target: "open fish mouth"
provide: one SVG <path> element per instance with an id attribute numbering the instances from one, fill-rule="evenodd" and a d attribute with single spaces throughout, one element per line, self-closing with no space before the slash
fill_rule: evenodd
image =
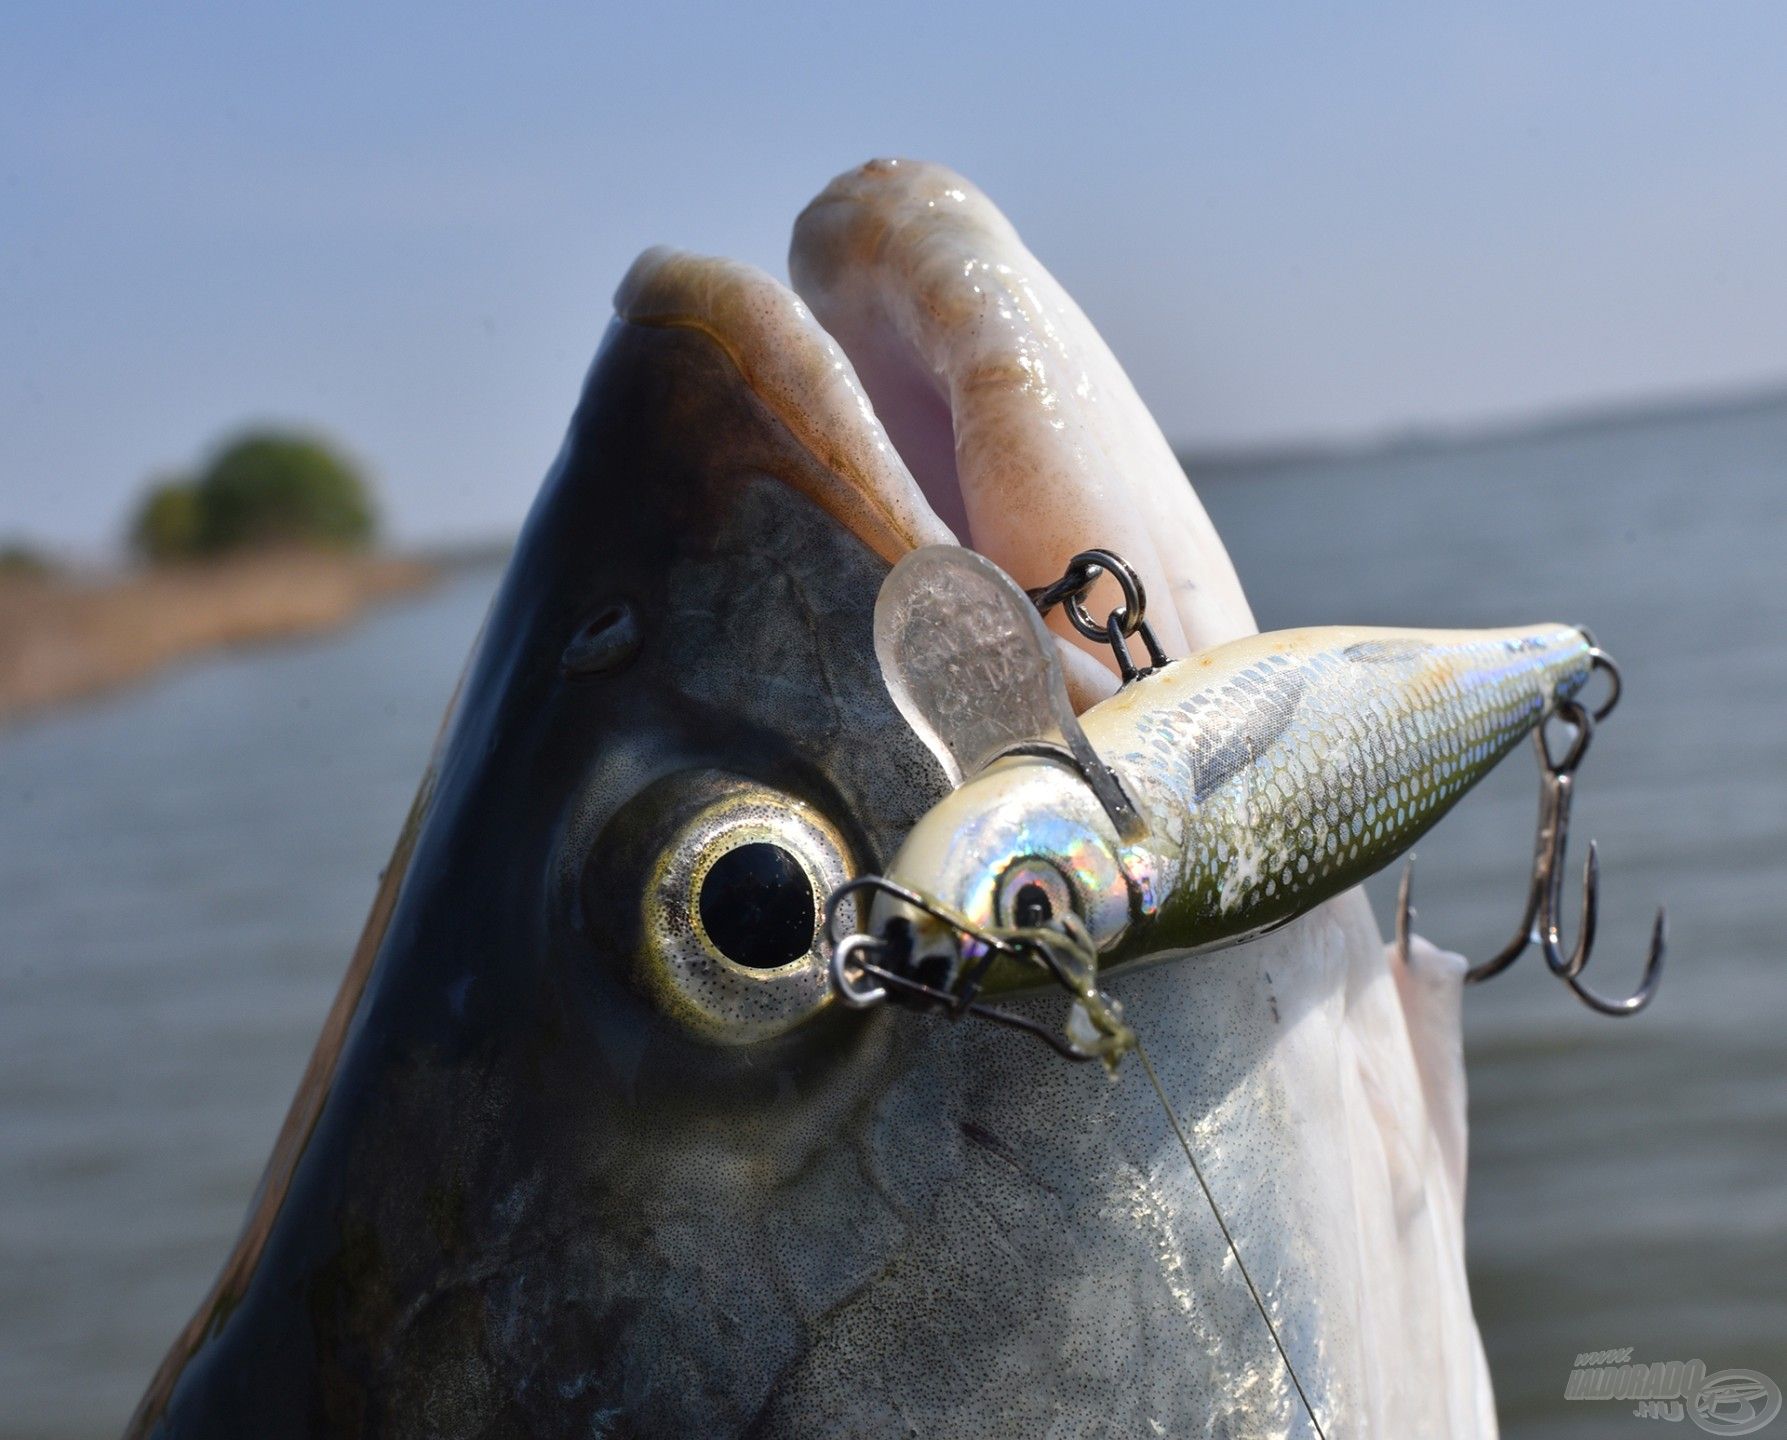
<path id="1" fill-rule="evenodd" d="M 616 295 L 619 315 L 636 323 L 689 325 L 707 332 L 735 358 L 747 380 L 793 431 L 837 467 L 838 489 L 817 499 L 889 560 L 920 544 L 953 542 L 976 550 L 1027 587 L 1051 582 L 1075 553 L 1100 545 L 1117 551 L 1136 568 L 1154 600 L 1149 619 L 1170 653 L 1183 654 L 1253 632 L 1254 622 L 1230 560 L 1165 439 L 1106 344 L 984 195 L 943 167 L 883 159 L 840 177 L 809 205 L 796 223 L 789 259 L 793 292 L 751 267 L 660 250 L 642 255 Z M 1070 692 L 1081 709 L 1116 689 L 1112 657 L 1057 618 Z"/>
<path id="2" fill-rule="evenodd" d="M 1030 1437 L 1493 1434 L 1494 1420 L 1462 1264 L 1463 1099 L 1456 964 L 1426 947 L 1393 969 L 1361 895 L 1349 891 L 1228 962 L 1143 971 L 1110 982 L 1153 1059 L 1162 1094 L 1132 1068 L 1111 1079 L 1002 1030 L 835 1005 L 816 914 L 826 892 L 883 862 L 950 785 L 888 697 L 871 645 L 873 599 L 890 566 L 921 545 L 966 543 L 1026 586 L 1047 583 L 1076 552 L 1104 545 L 1136 566 L 1163 646 L 1182 655 L 1252 633 L 1253 618 L 1227 555 L 1160 432 L 1095 330 L 981 193 L 941 167 L 879 160 L 835 180 L 796 223 L 788 287 L 747 266 L 658 249 L 634 264 L 562 452 L 519 542 L 370 922 L 233 1255 L 145 1397 L 129 1433 L 406 1436 Z M 1087 708 L 1118 688 L 1112 657 L 1060 624 L 1056 632 L 1074 705 Z M 1176 1121 L 1194 1142 L 1235 1248 L 1189 1167 Z"/>

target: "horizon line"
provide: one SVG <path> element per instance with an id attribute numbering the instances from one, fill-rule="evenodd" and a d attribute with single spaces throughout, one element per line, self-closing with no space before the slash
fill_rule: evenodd
<path id="1" fill-rule="evenodd" d="M 1261 469 L 1336 461 L 1350 461 L 1496 446 L 1630 425 L 1732 415 L 1787 406 L 1787 378 L 1764 381 L 1541 406 L 1510 414 L 1471 420 L 1423 422 L 1389 425 L 1357 435 L 1321 433 L 1278 440 L 1244 441 L 1232 444 L 1174 443 L 1173 453 L 1188 474 L 1227 469 Z"/>

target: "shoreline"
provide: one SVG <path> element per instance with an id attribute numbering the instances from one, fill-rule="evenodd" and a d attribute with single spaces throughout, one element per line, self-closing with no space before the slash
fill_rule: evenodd
<path id="1" fill-rule="evenodd" d="M 448 568 L 425 558 L 377 554 L 283 551 L 204 563 L 153 568 L 103 578 L 0 576 L 0 727 L 65 703 L 102 694 L 149 677 L 182 660 L 231 647 L 318 634 L 341 628 L 375 604 L 427 588 Z"/>

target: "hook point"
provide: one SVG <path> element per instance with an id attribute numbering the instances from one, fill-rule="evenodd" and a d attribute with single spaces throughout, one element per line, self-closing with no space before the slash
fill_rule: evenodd
<path id="1" fill-rule="evenodd" d="M 1416 855 L 1412 851 L 1407 857 L 1399 884 L 1394 931 L 1394 947 L 1399 960 L 1406 965 L 1409 958 L 1409 945 L 1414 915 L 1411 905 L 1412 883 Z"/>

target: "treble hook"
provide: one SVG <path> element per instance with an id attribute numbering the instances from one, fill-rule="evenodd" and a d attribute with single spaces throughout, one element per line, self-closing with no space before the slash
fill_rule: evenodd
<path id="1" fill-rule="evenodd" d="M 1541 772 L 1540 809 L 1531 882 L 1519 931 L 1504 949 L 1465 972 L 1466 983 L 1477 983 L 1501 973 L 1532 945 L 1538 946 L 1549 968 L 1591 1009 L 1610 1016 L 1634 1015 L 1652 1001 L 1659 984 L 1666 946 L 1666 914 L 1659 906 L 1639 989 L 1623 1000 L 1608 1000 L 1591 991 L 1579 978 L 1587 965 L 1594 942 L 1598 905 L 1598 851 L 1591 840 L 1582 883 L 1582 921 L 1576 946 L 1566 955 L 1562 947 L 1560 923 L 1565 851 L 1575 773 L 1591 741 L 1596 723 L 1606 718 L 1620 699 L 1621 681 L 1617 666 L 1586 632 L 1591 669 L 1607 673 L 1613 689 L 1605 702 L 1593 711 L 1574 698 L 1559 702 L 1552 718 L 1560 718 L 1574 730 L 1574 737 L 1562 757 L 1555 755 L 1547 738 L 1545 720 L 1535 727 L 1533 738 Z M 1413 860 L 1411 855 L 1399 889 L 1395 944 L 1406 960 L 1410 921 Z"/>

